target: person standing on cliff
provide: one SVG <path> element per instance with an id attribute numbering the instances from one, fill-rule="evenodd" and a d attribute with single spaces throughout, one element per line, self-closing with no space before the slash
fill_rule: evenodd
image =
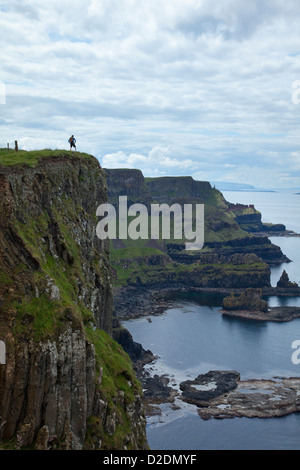
<path id="1" fill-rule="evenodd" d="M 76 140 L 73 134 L 69 139 L 68 141 L 70 145 L 70 149 L 71 151 L 72 147 L 74 147 L 76 152 Z"/>

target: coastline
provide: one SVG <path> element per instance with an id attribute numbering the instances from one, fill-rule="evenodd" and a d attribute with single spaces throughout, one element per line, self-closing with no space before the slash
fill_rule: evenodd
<path id="1" fill-rule="evenodd" d="M 246 418 L 257 417 L 262 422 L 266 418 L 273 418 L 299 413 L 300 407 L 298 396 L 300 392 L 300 379 L 291 372 L 285 373 L 274 369 L 275 373 L 265 378 L 259 374 L 239 381 L 236 391 L 232 392 L 227 398 L 225 393 L 209 406 L 194 407 L 200 421 L 210 420 L 215 421 L 231 418 L 234 422 L 236 417 Z M 176 301 L 187 299 L 190 294 L 196 301 L 200 299 L 199 305 L 204 305 L 206 295 L 217 299 L 214 305 L 222 316 L 222 298 L 231 294 L 241 294 L 246 288 L 208 287 L 191 287 L 167 282 L 163 284 L 151 284 L 140 286 L 127 286 L 119 289 L 120 298 L 124 295 L 126 302 L 125 308 L 119 308 L 116 297 L 116 309 L 121 319 L 128 320 L 140 317 L 151 322 L 147 317 L 161 315 L 169 308 L 176 307 Z M 167 409 L 176 418 L 185 412 L 185 406 L 193 406 L 183 401 L 182 396 L 175 383 L 173 377 L 166 374 L 164 368 L 160 368 L 159 363 L 154 359 L 153 363 L 141 368 L 137 375 L 142 384 L 145 394 L 143 401 L 147 419 L 152 423 L 168 421 Z M 268 317 L 260 312 L 232 312 L 232 324 L 242 318 L 269 323 L 288 322 L 299 317 L 299 311 L 292 315 L 292 308 L 280 307 L 269 307 Z M 289 305 L 294 303 L 292 298 L 300 297 L 300 288 L 280 288 L 268 286 L 261 288 L 263 297 L 282 297 L 280 304 L 285 304 L 284 298 L 289 299 Z M 270 231 L 269 233 L 255 233 L 259 237 L 277 237 L 278 241 L 284 239 L 293 241 L 299 239 L 299 234 L 294 232 L 274 233 Z M 268 266 L 280 265 L 287 262 L 274 263 L 269 259 Z M 298 260 L 296 253 L 290 252 L 287 257 L 294 260 L 294 255 Z M 201 429 L 202 424 L 198 423 L 197 428 Z M 239 410 L 238 405 L 245 403 Z M 295 307 L 294 312 L 299 309 Z"/>
<path id="2" fill-rule="evenodd" d="M 286 307 L 269 307 L 267 312 L 258 311 L 240 310 L 221 310 L 220 313 L 224 315 L 241 318 L 260 321 L 264 321 L 285 322 L 292 321 L 293 319 L 300 318 L 300 307 L 284 306 Z"/>
<path id="3" fill-rule="evenodd" d="M 182 284 L 170 284 L 166 283 L 165 285 L 157 285 L 153 284 L 136 287 L 134 286 L 118 287 L 113 289 L 114 301 L 114 314 L 120 320 L 126 320 L 153 315 L 159 315 L 171 305 L 179 294 L 199 293 L 200 294 L 217 294 L 221 296 L 231 295 L 231 293 L 240 294 L 245 290 L 242 288 L 216 288 L 188 287 Z M 276 321 L 289 321 L 300 316 L 300 307 L 269 307 L 271 315 L 263 315 L 263 320 L 274 321 L 274 318 L 280 318 Z M 296 297 L 300 297 L 300 287 L 296 288 L 287 288 L 265 287 L 261 289 L 263 296 Z M 240 311 L 237 311 L 231 315 L 245 317 L 244 311 Z M 262 312 L 252 312 L 259 317 Z M 296 315 L 292 313 L 291 309 L 295 309 Z M 240 312 L 240 316 L 236 313 Z"/>
<path id="4" fill-rule="evenodd" d="M 269 418 L 286 415 L 300 411 L 299 403 L 292 405 L 296 393 L 286 393 L 289 384 L 298 387 L 300 379 L 295 381 L 290 377 L 281 377 L 282 389 L 287 395 L 283 403 L 275 399 L 279 390 L 278 385 L 271 380 L 264 382 L 258 379 L 245 382 L 239 382 L 238 389 L 228 396 L 224 394 L 209 406 L 198 406 L 199 417 L 204 420 L 212 418 L 218 419 L 239 417 L 239 416 Z M 150 323 L 152 319 L 147 317 L 160 315 L 174 304 L 176 300 L 180 301 L 180 294 L 186 295 L 191 293 L 202 294 L 218 294 L 224 297 L 232 292 L 241 293 L 245 289 L 211 288 L 188 288 L 188 286 L 167 284 L 135 287 L 129 286 L 116 289 L 116 298 L 123 299 L 121 305 L 115 302 L 115 308 L 118 313 L 117 317 L 119 321 L 140 318 L 147 318 Z M 145 351 L 142 347 L 143 354 L 139 360 L 134 361 L 134 366 L 137 376 L 143 387 L 144 393 L 143 402 L 147 418 L 162 414 L 159 405 L 168 403 L 177 410 L 183 398 L 178 390 L 174 389 L 168 376 L 155 374 L 155 369 L 150 366 L 158 358 L 150 351 Z M 222 310 L 221 301 L 219 312 L 224 315 L 251 320 L 270 322 L 289 322 L 296 318 L 300 318 L 300 307 L 269 307 L 267 312 L 252 312 L 243 310 L 231 311 Z M 263 295 L 280 295 L 288 297 L 295 297 L 300 295 L 300 288 L 281 288 L 270 287 L 262 289 Z M 264 392 L 261 393 L 262 387 L 271 390 L 269 398 L 265 400 Z M 242 407 L 242 411 L 238 406 L 241 399 L 246 399 L 247 407 Z M 264 410 L 258 405 L 264 400 Z M 251 390 L 246 396 L 243 388 Z M 223 413 L 224 407 L 228 410 Z M 228 406 L 230 400 L 230 411 Z M 272 378 L 277 382 L 277 378 Z"/>

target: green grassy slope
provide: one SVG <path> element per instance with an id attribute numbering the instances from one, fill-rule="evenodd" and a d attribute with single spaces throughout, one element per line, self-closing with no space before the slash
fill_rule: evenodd
<path id="1" fill-rule="evenodd" d="M 0 165 L 7 166 L 23 165 L 25 164 L 31 167 L 35 167 L 43 158 L 48 158 L 67 157 L 72 158 L 75 154 L 77 157 L 86 158 L 91 157 L 91 155 L 84 153 L 80 152 L 76 152 L 65 150 L 52 150 L 48 149 L 31 151 L 20 150 L 17 152 L 12 149 L 0 148 Z"/>

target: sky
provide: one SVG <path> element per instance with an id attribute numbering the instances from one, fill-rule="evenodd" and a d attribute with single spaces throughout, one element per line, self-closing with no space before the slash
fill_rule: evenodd
<path id="1" fill-rule="evenodd" d="M 77 140 L 77 150 L 95 155 L 103 168 L 140 168 L 145 176 L 189 175 L 198 180 L 252 184 L 259 188 L 300 188 L 300 0 L 135 0 L 0 0 L 0 148 L 18 139 L 19 148 L 27 150 L 69 148 L 68 139 L 73 133 Z"/>

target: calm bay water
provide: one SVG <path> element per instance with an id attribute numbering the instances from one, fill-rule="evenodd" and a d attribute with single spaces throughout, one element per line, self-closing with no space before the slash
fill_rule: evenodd
<path id="1" fill-rule="evenodd" d="M 269 323 L 223 317 L 219 312 L 222 298 L 215 295 L 195 295 L 175 298 L 172 306 L 163 315 L 151 318 L 152 322 L 142 319 L 124 322 L 124 326 L 130 331 L 134 339 L 160 357 L 157 361 L 149 366 L 153 373 L 164 374 L 168 376 L 173 387 L 178 388 L 180 382 L 211 370 L 223 370 L 234 369 L 240 372 L 242 379 L 253 378 L 271 378 L 275 376 L 300 376 L 300 365 L 294 365 L 291 360 L 292 351 L 291 346 L 293 341 L 300 338 L 300 319 L 285 323 Z M 204 421 L 198 416 L 196 407 L 178 401 L 179 409 L 175 410 L 168 404 L 161 405 L 161 415 L 149 418 L 147 429 L 148 441 L 152 450 L 242 449 L 300 449 L 300 414 L 295 414 L 281 418 L 263 419 L 252 419 L 242 418 Z M 291 230 L 300 233 L 300 196 L 287 192 L 270 193 L 238 192 L 224 192 L 225 198 L 231 202 L 254 203 L 256 208 L 262 212 L 264 222 L 283 223 Z M 274 286 L 284 269 L 288 272 L 290 279 L 300 283 L 300 238 L 273 237 L 271 241 L 281 247 L 283 251 L 293 262 L 273 268 L 271 281 Z M 300 305 L 300 299 L 285 299 L 272 297 L 268 299 L 270 305 Z"/>

